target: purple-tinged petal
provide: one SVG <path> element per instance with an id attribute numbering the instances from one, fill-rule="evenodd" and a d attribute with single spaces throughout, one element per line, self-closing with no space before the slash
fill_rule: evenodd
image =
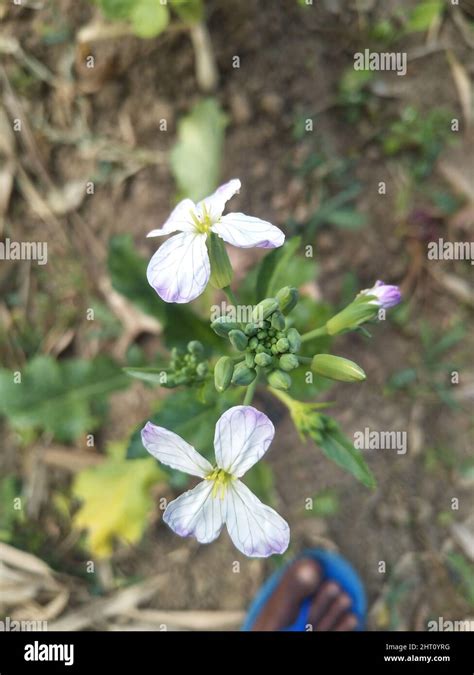
<path id="1" fill-rule="evenodd" d="M 213 481 L 201 481 L 196 487 L 184 493 L 176 499 L 169 503 L 163 515 L 164 522 L 178 535 L 183 537 L 194 536 L 200 544 L 210 543 L 218 537 L 224 524 L 226 512 L 226 501 L 212 494 L 213 488 Z"/>
<path id="2" fill-rule="evenodd" d="M 162 227 L 151 231 L 147 235 L 147 237 L 163 236 L 176 231 L 189 232 L 193 232 L 195 229 L 195 224 L 191 215 L 192 213 L 196 211 L 196 205 L 189 199 L 184 199 L 176 206 Z"/>
<path id="3" fill-rule="evenodd" d="M 206 242 L 206 235 L 184 232 L 172 237 L 162 244 L 150 260 L 147 270 L 148 282 L 165 302 L 184 303 L 190 302 L 203 292 L 209 280 L 210 274 L 210 265 Z"/>
<path id="4" fill-rule="evenodd" d="M 377 304 L 381 308 L 387 309 L 396 305 L 401 301 L 401 293 L 399 287 L 394 285 L 386 285 L 382 280 L 377 280 L 373 287 L 362 291 L 359 295 L 365 295 L 374 296 L 373 304 Z"/>
<path id="5" fill-rule="evenodd" d="M 279 228 L 266 221 L 240 213 L 231 213 L 224 216 L 216 223 L 210 229 L 228 243 L 240 248 L 249 248 L 253 247 L 270 248 L 274 248 L 282 246 L 285 240 L 285 235 Z"/>
<path id="6" fill-rule="evenodd" d="M 212 472 L 212 465 L 189 444 L 178 435 L 171 431 L 165 428 L 157 426 L 148 421 L 141 433 L 142 442 L 147 451 L 154 457 L 162 463 L 172 468 L 188 474 L 203 478 Z"/>
<path id="7" fill-rule="evenodd" d="M 233 179 L 222 185 L 211 195 L 205 198 L 197 204 L 198 215 L 202 218 L 207 214 L 209 217 L 212 223 L 217 221 L 221 216 L 225 208 L 226 203 L 241 189 L 241 183 L 239 179 Z"/>
<path id="8" fill-rule="evenodd" d="M 281 554 L 285 552 L 289 544 L 290 532 L 287 522 L 273 509 L 261 502 L 241 481 L 237 479 L 229 484 L 226 494 L 227 508 L 226 525 L 230 536 L 234 544 L 241 552 L 250 557 L 267 557 L 273 554 Z"/>
<path id="9" fill-rule="evenodd" d="M 234 406 L 226 411 L 220 418 L 216 425 L 214 442 L 217 465 L 233 476 L 240 477 L 265 454 L 274 436 L 275 430 L 273 424 L 265 414 L 250 406 Z"/>

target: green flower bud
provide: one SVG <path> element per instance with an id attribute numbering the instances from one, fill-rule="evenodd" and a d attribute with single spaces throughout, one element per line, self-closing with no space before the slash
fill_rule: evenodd
<path id="1" fill-rule="evenodd" d="M 299 366 L 299 362 L 297 357 L 293 354 L 288 353 L 281 356 L 279 360 L 279 368 L 285 371 L 291 371 Z"/>
<path id="2" fill-rule="evenodd" d="M 271 353 L 275 355 L 279 353 L 278 350 L 278 348 L 276 344 L 272 344 L 271 347 Z"/>
<path id="3" fill-rule="evenodd" d="M 200 341 L 195 340 L 188 342 L 187 348 L 190 355 L 196 356 L 198 357 L 202 357 L 204 353 L 204 348 Z"/>
<path id="4" fill-rule="evenodd" d="M 202 362 L 197 365 L 196 369 L 196 373 L 199 377 L 203 377 L 207 374 L 208 370 L 208 366 L 207 362 Z"/>
<path id="5" fill-rule="evenodd" d="M 339 381 L 350 382 L 362 381 L 366 379 L 365 373 L 356 363 L 344 358 L 328 354 L 319 354 L 313 357 L 311 368 L 313 372 L 328 378 Z"/>
<path id="6" fill-rule="evenodd" d="M 268 354 L 264 352 L 260 352 L 262 353 L 257 353 L 255 357 L 255 363 L 256 365 L 261 367 L 265 367 L 269 366 L 272 362 L 273 361 L 272 357 Z"/>
<path id="7" fill-rule="evenodd" d="M 229 332 L 228 336 L 231 343 L 238 351 L 243 351 L 247 348 L 248 344 L 248 339 L 246 335 L 240 330 L 236 330 L 234 329 Z"/>
<path id="8" fill-rule="evenodd" d="M 259 348 L 259 342 L 257 337 L 252 337 L 249 341 L 248 345 L 250 349 L 255 350 Z"/>
<path id="9" fill-rule="evenodd" d="M 286 314 L 290 312 L 296 305 L 299 298 L 299 294 L 297 288 L 287 286 L 279 290 L 276 297 L 281 311 Z"/>
<path id="10" fill-rule="evenodd" d="M 272 314 L 271 321 L 272 328 L 276 331 L 281 331 L 285 328 L 286 322 L 284 317 L 282 313 L 278 311 L 277 311 Z"/>
<path id="11" fill-rule="evenodd" d="M 289 347 L 289 342 L 287 338 L 280 338 L 276 343 L 277 348 L 280 353 L 284 353 L 288 351 Z"/>
<path id="12" fill-rule="evenodd" d="M 290 375 L 282 370 L 277 369 L 268 374 L 267 378 L 269 385 L 277 389 L 281 389 L 286 390 L 290 388 L 292 381 Z"/>
<path id="13" fill-rule="evenodd" d="M 289 345 L 289 350 L 293 353 L 298 353 L 300 349 L 301 345 L 301 337 L 297 330 L 293 327 L 287 331 L 287 338 Z"/>
<path id="14" fill-rule="evenodd" d="M 252 313 L 252 317 L 253 321 L 257 322 L 261 322 L 269 316 L 276 310 L 278 309 L 278 305 L 277 301 L 273 298 L 266 298 L 259 303 L 255 306 Z"/>
<path id="15" fill-rule="evenodd" d="M 238 385 L 243 386 L 247 386 L 252 383 L 256 376 L 256 371 L 250 368 L 243 363 L 240 363 L 235 366 L 232 378 L 232 383 Z"/>
<path id="16" fill-rule="evenodd" d="M 234 365 L 233 361 L 230 357 L 224 356 L 217 361 L 214 370 L 214 382 L 217 391 L 221 393 L 227 389 L 231 383 L 234 370 Z"/>
<path id="17" fill-rule="evenodd" d="M 254 354 L 250 353 L 252 352 L 247 352 L 245 356 L 245 363 L 249 368 L 253 368 L 255 365 L 255 361 Z"/>
<path id="18" fill-rule="evenodd" d="M 267 348 L 262 344 L 259 344 L 257 340 L 257 345 L 255 350 L 257 354 L 261 353 L 265 353 L 267 352 Z"/>
<path id="19" fill-rule="evenodd" d="M 205 241 L 208 249 L 211 270 L 210 283 L 215 287 L 220 289 L 230 285 L 233 275 L 233 271 L 223 240 L 213 232 L 212 231 Z"/>
<path id="20" fill-rule="evenodd" d="M 240 324 L 229 320 L 226 316 L 222 316 L 217 319 L 211 323 L 211 327 L 218 336 L 223 337 L 227 337 L 229 332 L 232 330 L 240 328 Z"/>
<path id="21" fill-rule="evenodd" d="M 247 336 L 251 337 L 256 335 L 258 331 L 258 326 L 254 323 L 248 323 L 245 327 L 244 331 Z"/>

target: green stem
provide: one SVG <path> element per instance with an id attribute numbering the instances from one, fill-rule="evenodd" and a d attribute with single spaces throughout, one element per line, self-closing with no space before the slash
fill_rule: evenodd
<path id="1" fill-rule="evenodd" d="M 306 333 L 301 336 L 301 342 L 306 342 L 310 340 L 314 339 L 318 337 L 324 336 L 328 334 L 326 325 L 321 327 L 320 327 Z"/>
<path id="2" fill-rule="evenodd" d="M 312 358 L 311 357 L 307 357 L 301 356 L 298 355 L 297 357 L 300 363 L 302 364 L 306 363 L 310 363 L 312 362 Z"/>
<path id="3" fill-rule="evenodd" d="M 238 301 L 235 295 L 230 286 L 227 286 L 222 288 L 223 291 L 226 295 L 229 300 L 234 306 L 238 305 Z"/>
<path id="4" fill-rule="evenodd" d="M 250 405 L 252 402 L 256 389 L 257 384 L 259 379 L 259 370 L 257 367 L 257 374 L 255 378 L 252 383 L 248 386 L 245 395 L 243 403 L 243 405 Z"/>

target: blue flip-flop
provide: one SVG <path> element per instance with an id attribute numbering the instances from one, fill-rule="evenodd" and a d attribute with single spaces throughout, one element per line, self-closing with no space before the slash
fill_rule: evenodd
<path id="1" fill-rule="evenodd" d="M 320 549 L 310 549 L 302 553 L 298 558 L 311 558 L 318 562 L 323 574 L 323 580 L 335 581 L 351 599 L 352 603 L 350 610 L 356 617 L 358 621 L 355 631 L 364 631 L 366 621 L 367 607 L 365 592 L 360 577 L 346 559 L 336 553 Z M 242 627 L 242 631 L 250 631 L 263 608 L 278 585 L 282 576 L 286 570 L 294 561 L 274 573 L 263 585 L 252 602 Z M 293 624 L 281 630 L 285 631 L 307 631 L 309 611 L 312 600 L 311 596 L 302 602 L 298 616 Z"/>

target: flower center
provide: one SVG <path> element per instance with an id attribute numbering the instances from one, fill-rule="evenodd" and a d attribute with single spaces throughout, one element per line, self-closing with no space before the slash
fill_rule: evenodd
<path id="1" fill-rule="evenodd" d="M 195 225 L 196 231 L 201 234 L 205 234 L 207 235 L 210 231 L 212 223 L 210 216 L 208 212 L 205 203 L 202 206 L 202 214 L 200 218 L 194 211 L 191 211 L 191 216 Z"/>
<path id="2" fill-rule="evenodd" d="M 205 480 L 210 480 L 214 482 L 212 490 L 212 497 L 216 498 L 220 492 L 220 498 L 224 500 L 224 496 L 229 483 L 235 480 L 235 476 L 231 474 L 220 468 L 216 467 L 205 478 Z"/>

